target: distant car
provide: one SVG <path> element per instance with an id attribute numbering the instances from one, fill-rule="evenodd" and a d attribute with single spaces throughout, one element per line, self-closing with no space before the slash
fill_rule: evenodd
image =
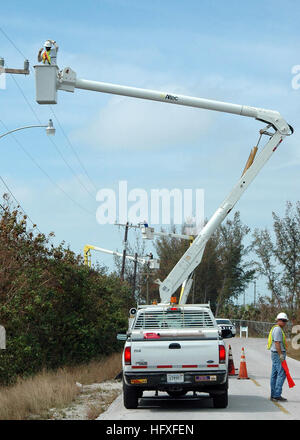
<path id="1" fill-rule="evenodd" d="M 236 335 L 236 328 L 234 324 L 228 319 L 220 318 L 216 318 L 216 321 L 220 330 L 228 330 L 228 332 L 231 332 L 233 337 L 237 336 Z"/>

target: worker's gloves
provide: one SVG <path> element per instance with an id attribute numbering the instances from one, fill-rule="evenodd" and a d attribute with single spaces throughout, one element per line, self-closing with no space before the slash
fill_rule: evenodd
<path id="1" fill-rule="evenodd" d="M 285 356 L 282 354 L 278 357 L 280 357 L 280 361 L 283 362 L 285 360 Z"/>

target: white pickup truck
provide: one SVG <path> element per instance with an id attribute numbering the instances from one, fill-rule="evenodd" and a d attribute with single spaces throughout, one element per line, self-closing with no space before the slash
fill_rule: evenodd
<path id="1" fill-rule="evenodd" d="M 166 391 L 172 397 L 183 396 L 189 391 L 208 393 L 212 397 L 214 408 L 225 408 L 228 404 L 228 355 L 221 332 L 216 322 L 209 305 L 195 305 L 191 304 L 183 305 L 158 304 L 150 306 L 140 306 L 137 310 L 133 310 L 134 316 L 131 321 L 126 337 L 122 363 L 123 371 L 123 388 L 124 404 L 126 408 L 131 409 L 138 407 L 138 399 L 142 397 L 144 390 Z M 121 334 L 118 339 L 122 339 Z"/>

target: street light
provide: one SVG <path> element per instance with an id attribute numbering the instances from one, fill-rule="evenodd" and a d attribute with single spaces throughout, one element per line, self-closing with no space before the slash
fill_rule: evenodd
<path id="1" fill-rule="evenodd" d="M 13 130 L 11 130 L 1 135 L 0 134 L 0 139 L 5 136 L 10 134 L 14 132 L 30 128 L 46 128 L 46 134 L 49 136 L 53 136 L 55 133 L 55 129 L 53 125 L 53 121 L 50 119 L 49 118 L 48 125 L 33 125 L 21 127 Z"/>
<path id="2" fill-rule="evenodd" d="M 48 125 L 46 129 L 46 134 L 49 136 L 54 136 L 55 134 L 55 128 L 54 128 L 52 119 L 49 119 Z"/>

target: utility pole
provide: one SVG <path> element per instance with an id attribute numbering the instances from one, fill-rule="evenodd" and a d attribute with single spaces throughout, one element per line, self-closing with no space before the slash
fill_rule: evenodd
<path id="1" fill-rule="evenodd" d="M 149 275 L 150 277 L 149 271 L 149 267 L 147 266 L 146 282 L 146 304 L 149 304 Z"/>
<path id="2" fill-rule="evenodd" d="M 256 305 L 256 279 L 254 282 L 254 308 Z"/>
<path id="3" fill-rule="evenodd" d="M 136 286 L 136 282 L 137 268 L 138 259 L 138 255 L 139 254 L 135 253 L 134 258 L 134 267 L 133 284 L 133 293 L 135 299 Z"/>
<path id="4" fill-rule="evenodd" d="M 127 244 L 128 232 L 128 221 L 125 226 L 124 243 L 123 255 L 122 260 L 121 277 L 122 280 L 124 280 L 125 267 L 126 259 Z"/>
<path id="5" fill-rule="evenodd" d="M 124 247 L 123 252 L 122 259 L 121 276 L 120 276 L 123 281 L 124 279 L 125 272 L 126 256 L 127 248 L 128 234 L 129 228 L 133 228 L 136 229 L 141 227 L 138 225 L 129 224 L 128 220 L 126 223 L 127 224 L 123 224 L 115 223 L 116 227 L 117 226 L 125 227 L 124 238 Z"/>
<path id="6" fill-rule="evenodd" d="M 134 256 L 126 254 L 125 258 L 134 261 L 134 274 L 133 279 L 131 283 L 133 290 L 134 297 L 139 304 L 140 293 L 135 297 L 136 294 L 137 266 L 138 263 L 143 265 L 147 271 L 142 274 L 147 276 L 147 282 L 148 284 L 149 275 L 151 272 L 151 270 L 156 270 L 160 268 L 160 263 L 158 259 L 154 258 L 152 253 L 145 256 L 138 256 L 138 252 L 135 252 Z M 123 254 L 118 252 L 92 245 L 88 244 L 84 246 L 84 259 L 85 265 L 91 267 L 91 258 L 90 251 L 92 250 L 101 252 L 119 257 L 123 257 Z M 147 298 L 149 298 L 149 289 L 147 283 Z"/>
<path id="7" fill-rule="evenodd" d="M 144 278 L 143 279 L 143 284 L 146 288 L 146 296 L 145 301 L 146 299 L 146 304 L 149 304 L 149 285 L 150 271 L 149 264 L 146 264 L 144 267 L 144 272 L 143 270 L 142 274 Z"/>

